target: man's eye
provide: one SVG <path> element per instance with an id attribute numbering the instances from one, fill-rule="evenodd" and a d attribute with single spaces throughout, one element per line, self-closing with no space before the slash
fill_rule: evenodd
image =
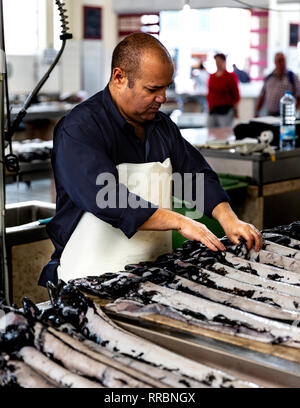
<path id="1" fill-rule="evenodd" d="M 157 90 L 155 89 L 147 88 L 148 91 L 152 93 L 153 93 Z"/>

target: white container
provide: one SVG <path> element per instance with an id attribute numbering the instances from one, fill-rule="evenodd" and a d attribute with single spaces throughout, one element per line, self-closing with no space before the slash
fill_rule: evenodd
<path id="1" fill-rule="evenodd" d="M 285 150 L 290 150 L 295 148 L 295 133 L 296 125 L 295 127 L 296 113 L 296 102 L 294 96 L 290 92 L 286 92 L 284 96 L 280 100 L 280 120 L 281 118 L 280 127 L 280 149 Z"/>

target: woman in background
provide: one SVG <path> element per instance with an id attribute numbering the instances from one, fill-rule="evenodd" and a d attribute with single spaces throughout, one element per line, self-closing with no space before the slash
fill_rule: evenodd
<path id="1" fill-rule="evenodd" d="M 226 70 L 226 58 L 224 54 L 219 53 L 214 56 L 217 68 L 217 72 L 211 75 L 208 82 L 208 93 L 207 98 L 209 110 L 207 125 L 208 128 L 223 127 L 232 127 L 234 118 L 238 118 L 238 103 L 240 99 L 238 84 L 238 78 L 234 72 L 231 73 Z"/>

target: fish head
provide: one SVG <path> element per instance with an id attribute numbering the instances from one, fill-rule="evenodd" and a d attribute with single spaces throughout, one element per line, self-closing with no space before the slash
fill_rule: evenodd
<path id="1" fill-rule="evenodd" d="M 22 301 L 23 311 L 26 318 L 31 321 L 35 321 L 41 314 L 41 312 L 34 302 L 32 302 L 29 298 L 25 297 L 24 297 Z"/>
<path id="2" fill-rule="evenodd" d="M 89 308 L 94 308 L 93 302 L 89 299 L 77 288 L 73 284 L 69 283 L 67 284 L 59 279 L 57 286 L 50 282 L 47 285 L 51 302 L 53 309 L 52 313 L 48 314 L 48 318 L 52 316 L 57 319 L 57 317 L 60 324 L 63 320 L 69 323 L 78 328 L 82 327 L 85 323 L 86 319 L 86 315 Z"/>
<path id="3" fill-rule="evenodd" d="M 0 337 L 1 351 L 10 354 L 17 351 L 25 345 L 33 345 L 33 333 L 32 328 L 27 320 L 24 315 L 20 312 L 14 311 L 16 312 L 10 312 L 1 317 L 0 323 L 1 329 L 0 333 Z"/>

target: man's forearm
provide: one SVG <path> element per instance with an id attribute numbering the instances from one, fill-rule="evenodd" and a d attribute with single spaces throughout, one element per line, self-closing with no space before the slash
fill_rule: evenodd
<path id="1" fill-rule="evenodd" d="M 139 230 L 156 230 L 160 231 L 169 230 L 179 230 L 181 227 L 181 223 L 187 218 L 182 215 L 176 212 L 166 209 L 158 208 L 155 212 L 145 223 L 140 226 Z M 228 222 L 239 219 L 238 218 L 231 208 L 228 202 L 221 202 L 213 209 L 212 215 L 221 225 L 225 225 Z"/>
<path id="2" fill-rule="evenodd" d="M 139 230 L 143 231 L 154 230 L 158 231 L 175 230 L 180 230 L 180 222 L 183 217 L 182 215 L 173 211 L 161 208 L 158 208 L 154 213 L 145 223 L 140 226 Z"/>
<path id="3" fill-rule="evenodd" d="M 173 211 L 158 208 L 155 212 L 139 229 L 141 231 L 154 230 L 158 231 L 173 230 L 177 230 L 181 235 L 187 239 L 195 240 L 200 241 L 204 244 L 210 249 L 214 251 L 220 250 L 222 251 L 226 250 L 224 246 L 214 234 L 204 225 L 198 222 Z"/>
<path id="4" fill-rule="evenodd" d="M 204 225 L 198 222 L 173 211 L 159 208 L 155 212 L 139 229 L 141 231 L 155 230 L 157 231 L 176 230 L 184 237 L 191 240 L 200 241 L 210 249 L 214 251 L 220 250 L 225 251 L 226 249 L 222 242 Z M 255 250 L 259 250 L 262 245 L 262 239 L 259 232 L 255 227 L 240 220 L 238 218 L 231 208 L 228 202 L 220 202 L 213 210 L 212 215 L 221 225 L 225 233 L 230 240 L 236 244 L 238 243 L 240 237 L 244 237 L 247 241 L 249 250 L 255 240 Z"/>
<path id="5" fill-rule="evenodd" d="M 228 202 L 221 202 L 216 206 L 212 212 L 212 216 L 224 227 L 228 222 L 232 221 L 236 221 L 238 218 L 231 208 Z"/>

